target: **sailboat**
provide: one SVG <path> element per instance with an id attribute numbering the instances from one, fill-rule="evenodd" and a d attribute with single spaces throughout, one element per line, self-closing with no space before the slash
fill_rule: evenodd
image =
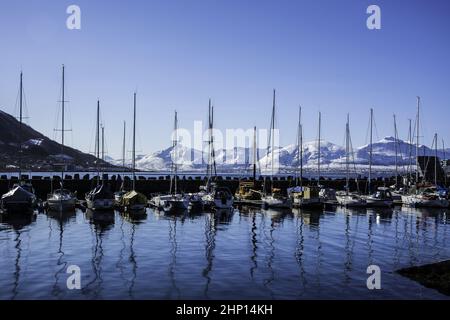
<path id="1" fill-rule="evenodd" d="M 261 200 L 261 193 L 256 187 L 256 182 L 257 160 L 257 139 L 256 141 L 257 133 L 257 129 L 258 128 L 254 127 L 253 148 L 253 177 L 251 181 L 240 181 L 238 188 L 235 193 L 235 199 L 243 203 L 248 202 L 257 201 Z"/>
<path id="2" fill-rule="evenodd" d="M 401 192 L 402 194 L 403 190 L 400 190 L 399 181 L 399 164 L 398 166 L 399 160 L 398 161 L 399 153 L 399 143 L 397 127 L 396 116 L 394 113 L 393 117 L 394 123 L 394 138 L 395 160 L 395 184 L 391 186 L 392 192 L 393 201 L 394 205 L 401 205 L 402 203 Z"/>
<path id="3" fill-rule="evenodd" d="M 97 104 L 97 110 L 96 133 L 96 155 L 97 159 L 96 162 L 97 172 L 96 187 L 86 194 L 85 197 L 88 209 L 99 211 L 105 210 L 106 211 L 112 211 L 114 207 L 114 196 L 106 182 L 102 177 L 100 185 L 100 174 L 99 170 L 100 154 L 100 102 L 98 99 Z"/>
<path id="4" fill-rule="evenodd" d="M 123 197 L 126 193 L 125 186 L 125 180 L 123 180 L 121 185 L 120 190 L 115 192 L 114 195 L 115 206 L 120 208 L 122 201 Z M 126 123 L 124 120 L 123 127 L 123 136 L 122 155 L 122 168 L 125 169 L 126 148 L 126 143 L 125 145 L 126 137 Z"/>
<path id="5" fill-rule="evenodd" d="M 370 133 L 369 156 L 369 163 L 368 186 L 368 191 L 369 195 L 362 197 L 365 199 L 367 207 L 391 207 L 393 204 L 393 200 L 391 192 L 389 188 L 384 187 L 380 187 L 372 194 L 371 182 L 372 178 L 371 177 L 372 169 L 373 147 L 373 110 L 371 107 L 370 112 Z"/>
<path id="6" fill-rule="evenodd" d="M 214 121 L 214 108 L 211 104 L 211 100 L 209 100 L 208 121 L 208 131 L 209 135 L 208 146 L 207 180 L 206 186 L 200 186 L 200 191 L 197 195 L 201 197 L 204 208 L 219 210 L 230 210 L 233 208 L 234 200 L 232 193 L 227 187 L 220 186 L 215 182 L 213 182 L 213 170 L 215 178 L 217 174 L 215 158 L 214 141 L 213 131 Z M 190 205 L 192 204 L 192 200 L 190 200 Z"/>
<path id="7" fill-rule="evenodd" d="M 19 150 L 18 154 L 19 160 L 19 173 L 18 171 L 19 178 L 19 182 L 13 185 L 12 189 L 1 197 L 0 206 L 2 210 L 6 210 L 7 213 L 32 213 L 37 204 L 37 199 L 34 193 L 34 190 L 31 184 L 22 181 L 22 173 L 21 169 L 22 163 L 22 143 L 23 145 L 22 136 L 23 112 L 23 72 L 20 73 L 19 104 Z"/>
<path id="8" fill-rule="evenodd" d="M 147 198 L 144 194 L 137 192 L 135 186 L 136 178 L 135 174 L 136 168 L 136 156 L 135 152 L 136 142 L 136 93 L 134 93 L 133 118 L 133 137 L 132 160 L 132 190 L 124 194 L 121 203 L 121 207 L 126 211 L 139 211 L 144 210 L 147 206 L 148 202 Z"/>
<path id="9" fill-rule="evenodd" d="M 154 197 L 152 202 L 159 208 L 160 208 L 166 212 L 173 213 L 184 212 L 188 209 L 189 205 L 189 201 L 190 197 L 186 195 L 178 193 L 178 168 L 177 163 L 178 159 L 177 155 L 178 135 L 177 137 L 178 123 L 178 118 L 177 113 L 175 110 L 174 131 L 174 136 L 172 152 L 172 175 L 170 183 L 170 190 L 168 195 L 158 196 Z"/>
<path id="10" fill-rule="evenodd" d="M 328 206 L 337 204 L 336 195 L 336 190 L 332 188 L 326 187 L 320 184 L 321 174 L 321 146 L 322 118 L 322 114 L 319 110 L 318 117 L 318 133 L 317 148 L 318 152 L 317 171 L 317 185 L 320 190 L 319 196 L 324 205 Z"/>
<path id="11" fill-rule="evenodd" d="M 342 193 L 337 193 L 336 196 L 339 205 L 347 207 L 362 207 L 366 206 L 366 200 L 358 194 L 350 193 L 350 164 L 351 144 L 350 129 L 349 116 L 347 113 L 346 133 L 345 137 L 346 151 L 346 182 L 345 191 Z"/>
<path id="12" fill-rule="evenodd" d="M 269 138 L 267 157 L 269 156 L 269 150 L 271 155 L 271 189 L 270 193 L 266 193 L 262 195 L 261 199 L 263 203 L 263 206 L 270 208 L 291 208 L 291 199 L 287 195 L 282 193 L 280 189 L 274 187 L 274 145 L 275 123 L 276 97 L 276 92 L 274 89 L 273 94 L 273 101 L 271 121 L 271 128 Z"/>
<path id="13" fill-rule="evenodd" d="M 289 196 L 291 200 L 293 206 L 299 208 L 314 208 L 322 206 L 322 202 L 319 196 L 320 191 L 319 187 L 309 186 L 303 186 L 303 130 L 301 122 L 301 107 L 299 107 L 299 119 L 298 123 L 297 146 L 297 162 L 300 167 L 300 177 L 296 172 L 296 186 L 287 190 Z"/>
<path id="14" fill-rule="evenodd" d="M 54 191 L 47 196 L 47 205 L 49 210 L 64 211 L 70 211 L 74 210 L 77 202 L 77 198 L 75 194 L 68 190 L 64 188 L 64 164 L 63 162 L 61 172 L 61 177 L 60 188 Z M 65 67 L 63 64 L 62 69 L 62 95 L 61 106 L 62 112 L 61 143 L 61 157 L 64 162 L 64 144 L 65 122 L 64 120 L 65 112 Z"/>
<path id="15" fill-rule="evenodd" d="M 433 143 L 435 147 L 435 161 L 434 166 L 435 170 L 434 179 L 434 186 L 426 181 L 419 182 L 419 170 L 420 166 L 419 161 L 419 145 L 420 113 L 420 97 L 417 97 L 416 133 L 416 174 L 415 185 L 410 189 L 410 194 L 402 195 L 402 201 L 404 205 L 412 207 L 425 207 L 446 208 L 449 206 L 449 202 L 447 198 L 439 192 L 438 188 L 437 173 L 437 168 L 438 164 L 437 159 L 437 146 L 438 142 L 436 133 L 435 135 Z"/>

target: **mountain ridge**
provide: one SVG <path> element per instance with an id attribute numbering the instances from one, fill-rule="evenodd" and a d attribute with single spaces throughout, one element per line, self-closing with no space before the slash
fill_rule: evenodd
<path id="1" fill-rule="evenodd" d="M 392 168 L 396 162 L 398 166 L 407 166 L 410 161 L 409 153 L 411 152 L 411 160 L 413 165 L 415 164 L 416 146 L 401 139 L 396 139 L 391 136 L 387 136 L 379 141 L 373 143 L 372 160 L 373 166 Z M 252 157 L 253 151 L 249 148 L 238 147 L 233 149 L 216 149 L 216 162 L 218 169 L 231 171 L 236 170 L 248 169 L 253 163 Z M 148 171 L 157 171 L 170 170 L 172 163 L 171 155 L 175 153 L 172 146 L 146 155 L 141 155 L 136 162 L 137 169 Z M 207 152 L 203 152 L 178 144 L 177 149 L 179 170 L 199 170 L 206 167 Z M 326 168 L 335 168 L 344 167 L 346 160 L 345 148 L 321 139 L 321 167 Z M 291 144 L 284 147 L 280 147 L 274 150 L 275 166 L 279 163 L 279 168 L 284 169 L 294 168 L 299 166 L 297 145 Z M 303 143 L 303 164 L 305 169 L 316 169 L 318 162 L 318 145 L 317 140 Z M 370 145 L 366 144 L 353 150 L 350 160 L 359 166 L 367 166 L 369 162 L 369 151 Z M 263 171 L 270 171 L 272 155 L 267 153 L 265 149 L 258 149 L 259 159 L 259 168 Z M 435 151 L 424 145 L 419 146 L 419 155 L 435 156 Z M 444 154 L 450 156 L 450 149 L 438 150 L 438 157 L 442 159 Z M 122 165 L 122 160 L 114 160 L 110 163 L 117 165 Z M 397 147 L 397 163 L 395 159 L 395 151 Z M 130 161 L 126 161 L 126 165 L 130 165 Z"/>
<path id="2" fill-rule="evenodd" d="M 24 170 L 40 171 L 49 170 L 60 170 L 63 163 L 68 169 L 77 170 L 86 170 L 91 169 L 96 166 L 97 158 L 90 154 L 84 153 L 74 148 L 67 146 L 62 149 L 62 145 L 46 136 L 24 123 L 20 126 L 20 122 L 13 116 L 1 110 L 0 111 L 0 166 L 4 171 L 13 170 L 18 168 L 20 161 Z M 107 167 L 115 167 L 109 163 L 100 160 L 97 164 Z M 20 141 L 22 141 L 22 157 L 18 156 L 20 148 Z M 64 155 L 60 153 L 63 149 Z"/>

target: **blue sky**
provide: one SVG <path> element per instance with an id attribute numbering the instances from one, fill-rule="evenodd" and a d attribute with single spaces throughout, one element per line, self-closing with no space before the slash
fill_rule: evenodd
<path id="1" fill-rule="evenodd" d="M 282 145 L 295 142 L 297 111 L 299 103 L 303 106 L 305 140 L 315 139 L 317 135 L 317 112 L 323 111 L 323 139 L 343 145 L 346 113 L 350 111 L 353 142 L 358 146 L 366 143 L 369 109 L 374 107 L 378 138 L 393 134 L 393 113 L 397 114 L 400 137 L 406 138 L 408 118 L 415 118 L 416 95 L 423 96 L 423 142 L 430 145 L 435 131 L 450 144 L 448 125 L 450 98 L 449 82 L 450 68 L 450 2 L 443 0 L 422 1 L 336 0 L 249 0 L 131 1 L 77 0 L 68 1 L 28 0 L 2 1 L 0 7 L 0 109 L 13 114 L 17 95 L 19 71 L 23 68 L 30 125 L 50 137 L 54 137 L 60 88 L 60 64 L 66 64 L 70 121 L 73 131 L 68 138 L 69 144 L 84 151 L 93 151 L 96 100 L 100 97 L 109 155 L 120 158 L 122 135 L 122 121 L 126 119 L 131 128 L 132 95 L 134 90 L 138 90 L 138 152 L 149 153 L 170 145 L 174 109 L 178 111 L 181 126 L 192 130 L 194 120 L 206 120 L 208 99 L 212 98 L 216 108 L 216 124 L 219 129 L 269 127 L 272 89 L 277 88 L 278 123 Z M 382 29 L 374 31 L 366 28 L 366 8 L 371 4 L 380 5 L 382 13 Z M 70 4 L 80 5 L 82 13 L 82 30 L 67 30 L 65 23 L 67 18 L 66 9 Z"/>

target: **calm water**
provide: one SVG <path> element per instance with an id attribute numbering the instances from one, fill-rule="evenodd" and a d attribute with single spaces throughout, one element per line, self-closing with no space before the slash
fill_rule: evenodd
<path id="1" fill-rule="evenodd" d="M 113 215 L 100 215 L 80 211 L 62 216 L 40 213 L 32 219 L 12 220 L 0 219 L 0 299 L 284 299 L 339 298 L 362 299 L 395 298 L 444 299 L 449 298 L 394 273 L 399 268 L 430 263 L 450 258 L 450 216 L 447 210 L 343 210 L 317 212 L 256 210 L 242 209 L 231 214 L 217 214 L 205 213 L 197 215 L 169 216 L 148 209 L 144 216 L 126 216 L 117 212 Z M 367 266 L 373 264 L 380 266 L 382 273 L 382 290 L 370 291 L 366 288 Z M 82 290 L 69 291 L 66 286 L 68 265 L 78 265 L 81 269 Z"/>

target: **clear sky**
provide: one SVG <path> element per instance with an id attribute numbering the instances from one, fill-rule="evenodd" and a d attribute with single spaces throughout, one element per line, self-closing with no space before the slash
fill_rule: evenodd
<path id="1" fill-rule="evenodd" d="M 374 107 L 378 138 L 393 134 L 392 114 L 397 113 L 400 137 L 406 138 L 408 118 L 415 118 L 416 95 L 423 96 L 423 142 L 430 145 L 435 131 L 450 144 L 448 125 L 450 117 L 450 1 L 383 0 L 215 0 L 114 1 L 98 0 L 0 0 L 0 109 L 14 114 L 18 89 L 19 72 L 23 68 L 29 124 L 50 137 L 54 137 L 60 90 L 61 64 L 66 65 L 71 134 L 68 138 L 69 144 L 84 151 L 93 151 L 96 100 L 100 97 L 109 155 L 120 158 L 123 119 L 131 125 L 132 95 L 134 90 L 138 90 L 138 153 L 149 153 L 169 146 L 174 109 L 178 109 L 181 126 L 192 130 L 194 120 L 206 120 L 208 97 L 212 98 L 216 108 L 215 118 L 218 129 L 262 127 L 269 127 L 272 89 L 277 88 L 278 124 L 283 145 L 295 142 L 297 110 L 299 104 L 303 105 L 305 140 L 315 139 L 317 135 L 317 111 L 323 112 L 323 139 L 343 145 L 346 113 L 350 111 L 353 142 L 358 146 L 366 143 L 369 108 Z M 371 4 L 380 5 L 382 14 L 382 30 L 368 30 L 366 26 L 366 8 Z M 81 7 L 82 30 L 67 30 L 66 25 L 66 8 L 73 3 Z"/>

